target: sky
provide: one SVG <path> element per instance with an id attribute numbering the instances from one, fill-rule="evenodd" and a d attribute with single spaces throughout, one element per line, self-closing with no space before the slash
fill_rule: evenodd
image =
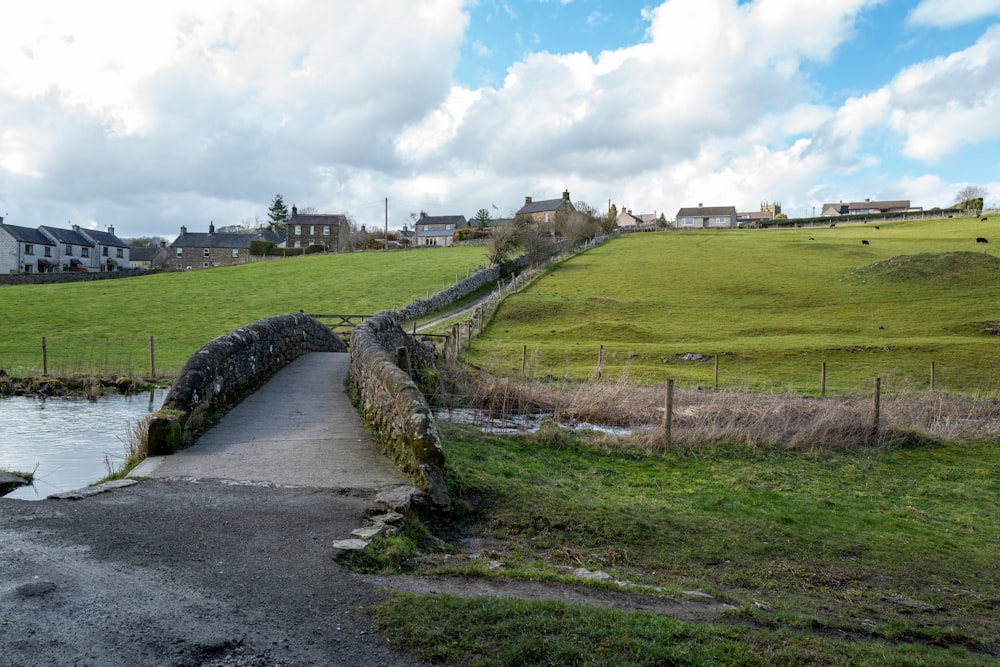
<path id="1" fill-rule="evenodd" d="M 537 201 L 571 193 L 572 201 L 675 217 L 678 208 L 703 204 L 756 212 L 762 202 L 779 202 L 790 217 L 810 216 L 828 202 L 903 198 L 925 208 L 950 205 L 964 186 L 985 187 L 987 206 L 1000 202 L 1000 0 L 668 0 L 664 2 L 620 0 L 179 0 L 149 4 L 126 0 L 36 0 L 6 9 L 0 25 L 0 214 L 9 225 L 113 228 L 119 237 L 176 236 L 183 224 L 190 231 L 264 221 L 276 193 L 289 205 L 348 215 L 360 226 L 399 229 L 416 213 L 509 216 L 530 196 Z"/>

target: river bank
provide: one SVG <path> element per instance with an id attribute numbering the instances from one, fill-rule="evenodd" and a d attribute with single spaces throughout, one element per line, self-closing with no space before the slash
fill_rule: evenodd
<path id="1" fill-rule="evenodd" d="M 0 397 L 22 396 L 39 397 L 75 397 L 93 399 L 109 395 L 128 395 L 146 392 L 167 386 L 173 378 L 161 378 L 154 381 L 125 376 L 111 375 L 40 376 L 34 377 L 14 377 L 7 374 L 4 370 L 0 369 Z"/>

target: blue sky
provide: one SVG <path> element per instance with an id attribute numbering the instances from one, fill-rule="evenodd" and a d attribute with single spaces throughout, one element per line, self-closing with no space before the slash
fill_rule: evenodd
<path id="1" fill-rule="evenodd" d="M 827 201 L 902 198 L 925 208 L 948 205 L 964 185 L 984 187 L 988 204 L 1000 202 L 1000 0 L 751 0 L 673 0 L 644 2 L 593 0 L 297 0 L 279 3 L 268 0 L 178 0 L 149 6 L 129 0 L 38 0 L 6 13 L 0 28 L 0 212 L 10 224 L 113 226 L 121 236 L 175 235 L 182 224 L 193 230 L 261 220 L 274 193 L 299 206 L 348 214 L 360 224 L 381 226 L 388 197 L 390 227 L 400 227 L 415 212 L 473 215 L 480 207 L 511 214 L 527 196 L 548 200 L 569 189 L 574 200 L 673 216 L 680 207 L 703 203 L 755 210 L 761 201 L 779 201 L 790 215 L 808 215 Z"/>

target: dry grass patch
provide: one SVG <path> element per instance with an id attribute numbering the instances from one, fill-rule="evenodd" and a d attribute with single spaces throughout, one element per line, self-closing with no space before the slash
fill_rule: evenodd
<path id="1" fill-rule="evenodd" d="M 906 393 L 881 397 L 878 431 L 874 430 L 872 397 L 818 399 L 796 396 L 727 391 L 674 390 L 672 444 L 676 446 L 700 446 L 708 444 L 777 445 L 792 449 L 848 450 L 876 446 L 891 447 L 916 446 L 937 441 L 996 439 L 1000 433 L 1000 400 L 979 400 L 936 393 Z M 634 445 L 648 449 L 662 447 L 665 409 L 665 387 L 635 387 L 626 382 L 605 381 L 553 384 L 521 381 L 482 374 L 471 385 L 471 407 L 482 409 L 489 418 L 506 419 L 516 415 L 550 415 L 559 422 L 581 422 L 633 428 L 632 436 L 602 436 L 605 444 Z"/>

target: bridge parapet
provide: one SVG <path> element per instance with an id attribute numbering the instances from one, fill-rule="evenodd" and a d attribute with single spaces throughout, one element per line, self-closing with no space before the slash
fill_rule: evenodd
<path id="1" fill-rule="evenodd" d="M 149 455 L 166 454 L 189 444 L 212 423 L 215 417 L 252 392 L 283 367 L 303 354 L 316 351 L 347 352 L 345 342 L 314 317 L 299 312 L 262 319 L 228 333 L 206 344 L 190 358 L 170 388 L 163 406 L 150 423 L 148 443 Z"/>
<path id="2" fill-rule="evenodd" d="M 434 349 L 410 336 L 402 329 L 400 315 L 385 311 L 367 319 L 353 329 L 350 347 L 350 378 L 359 394 L 361 414 L 370 423 L 377 438 L 400 468 L 421 481 L 427 490 L 431 503 L 438 509 L 450 508 L 450 501 L 443 477 L 444 454 L 429 406 L 421 390 L 411 376 L 433 367 Z M 399 353 L 406 357 L 409 373 L 396 363 Z"/>

